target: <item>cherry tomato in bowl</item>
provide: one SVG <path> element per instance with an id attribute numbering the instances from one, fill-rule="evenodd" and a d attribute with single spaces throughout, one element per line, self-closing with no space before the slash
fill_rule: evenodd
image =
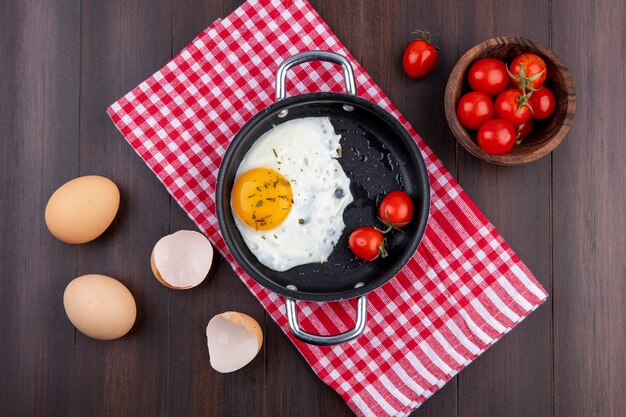
<path id="1" fill-rule="evenodd" d="M 414 207 L 411 197 L 405 191 L 393 191 L 386 195 L 381 202 L 379 209 L 379 218 L 389 227 L 401 228 L 407 225 L 411 220 L 413 215 Z"/>
<path id="2" fill-rule="evenodd" d="M 349 246 L 352 252 L 359 258 L 368 261 L 376 260 L 379 257 L 387 257 L 386 242 L 384 236 L 380 231 L 372 227 L 363 227 L 353 231 L 349 238 Z"/>
<path id="3" fill-rule="evenodd" d="M 496 96 L 507 88 L 510 82 L 505 63 L 499 59 L 491 58 L 481 58 L 472 64 L 468 72 L 468 80 L 472 90 L 482 92 L 490 96 Z"/>
<path id="4" fill-rule="evenodd" d="M 457 116 L 461 124 L 468 129 L 477 129 L 485 122 L 493 118 L 494 116 L 494 106 L 492 100 L 487 94 L 480 92 L 470 92 L 462 96 L 457 105 Z"/>
<path id="5" fill-rule="evenodd" d="M 516 134 L 515 127 L 510 123 L 504 120 L 498 119 L 493 119 L 484 123 L 480 128 L 477 135 L 477 140 L 480 147 L 485 151 L 491 154 L 500 155 L 505 153 L 512 149 L 516 141 Z"/>
<path id="6" fill-rule="evenodd" d="M 518 144 L 531 133 L 534 126 L 534 123 L 532 118 L 530 119 L 516 127 L 517 135 L 517 139 L 516 144 Z"/>
<path id="7" fill-rule="evenodd" d="M 496 98 L 494 108 L 496 118 L 505 120 L 515 126 L 517 126 L 529 120 L 532 115 L 531 106 L 528 101 L 528 97 L 524 95 L 520 89 L 516 88 L 512 88 L 504 91 Z"/>
<path id="8" fill-rule="evenodd" d="M 509 69 L 509 74 L 512 81 L 516 86 L 523 90 L 529 89 L 532 90 L 537 90 L 542 86 L 546 79 L 547 75 L 547 70 L 546 65 L 542 58 L 535 54 L 531 53 L 525 53 L 516 57 L 512 62 Z"/>
<path id="9" fill-rule="evenodd" d="M 538 120 L 542 120 L 548 118 L 554 112 L 556 105 L 555 95 L 545 86 L 534 92 L 533 92 L 529 100 L 531 105 L 533 109 L 533 118 Z"/>
<path id="10" fill-rule="evenodd" d="M 436 48 L 430 41 L 430 32 L 415 31 L 425 37 L 425 39 L 417 39 L 412 41 L 405 49 L 403 59 L 403 67 L 405 72 L 412 78 L 417 79 L 425 77 L 432 71 L 436 64 L 438 56 Z"/>

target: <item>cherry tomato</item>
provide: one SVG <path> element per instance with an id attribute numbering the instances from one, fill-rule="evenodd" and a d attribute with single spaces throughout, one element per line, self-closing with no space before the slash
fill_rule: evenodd
<path id="1" fill-rule="evenodd" d="M 552 115 L 555 109 L 556 105 L 555 97 L 553 93 L 546 87 L 542 87 L 542 88 L 532 93 L 530 99 L 530 103 L 533 109 L 533 116 L 535 119 L 542 120 L 547 118 Z"/>
<path id="2" fill-rule="evenodd" d="M 349 246 L 352 252 L 358 257 L 367 261 L 371 261 L 379 257 L 386 257 L 387 253 L 385 245 L 385 240 L 382 233 L 378 230 L 372 227 L 362 227 L 352 232 L 349 238 Z"/>
<path id="3" fill-rule="evenodd" d="M 546 78 L 547 74 L 546 65 L 542 58 L 532 53 L 524 53 L 515 58 L 511 64 L 509 70 L 509 75 L 514 84 L 523 90 L 529 89 L 536 90 L 542 86 Z"/>
<path id="4" fill-rule="evenodd" d="M 517 138 L 518 142 L 527 137 L 532 131 L 534 123 L 532 118 L 517 126 Z"/>
<path id="5" fill-rule="evenodd" d="M 471 87 L 474 91 L 479 91 L 491 96 L 495 96 L 505 90 L 509 84 L 510 80 L 504 62 L 494 58 L 483 58 L 476 61 L 470 68 L 468 74 L 468 80 Z"/>
<path id="6" fill-rule="evenodd" d="M 404 52 L 403 61 L 403 66 L 406 73 L 412 78 L 418 79 L 426 76 L 434 69 L 438 56 L 437 50 L 430 41 L 430 33 L 419 31 L 416 32 L 420 34 L 426 38 L 422 39 L 413 40 L 407 47 Z"/>
<path id="7" fill-rule="evenodd" d="M 485 122 L 493 118 L 494 116 L 494 108 L 493 103 L 490 97 L 484 93 L 480 92 L 470 92 L 461 97 L 457 106 L 457 115 L 461 124 L 468 129 L 477 129 Z"/>
<path id="8" fill-rule="evenodd" d="M 491 154 L 498 155 L 508 152 L 514 145 L 516 141 L 516 134 L 515 129 L 512 124 L 504 120 L 498 119 L 493 119 L 484 123 L 478 131 L 477 140 L 480 147 L 487 152 Z"/>
<path id="9" fill-rule="evenodd" d="M 520 89 L 512 88 L 504 91 L 496 98 L 494 107 L 496 118 L 505 120 L 517 127 L 531 118 L 532 113 L 528 99 L 522 92 Z"/>
<path id="10" fill-rule="evenodd" d="M 379 218 L 390 227 L 402 228 L 409 223 L 413 215 L 414 206 L 411 198 L 405 191 L 393 191 L 386 195 L 381 202 L 379 209 Z"/>

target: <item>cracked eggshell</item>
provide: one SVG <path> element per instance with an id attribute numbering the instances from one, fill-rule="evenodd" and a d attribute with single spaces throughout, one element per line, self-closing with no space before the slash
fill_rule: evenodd
<path id="1" fill-rule="evenodd" d="M 104 340 L 110 340 L 122 337 L 132 328 L 136 318 L 136 304 L 134 298 L 128 289 L 120 282 L 113 278 L 97 274 L 88 274 L 76 278 L 69 283 L 65 290 L 63 298 L 64 307 L 69 320 L 82 333 L 95 339 Z"/>
<path id="2" fill-rule="evenodd" d="M 76 178 L 64 184 L 53 193 L 46 206 L 45 213 L 45 221 L 49 231 L 58 239 L 69 244 L 81 244 L 94 240 L 99 236 L 111 225 L 118 211 L 120 202 L 120 193 L 118 187 L 110 179 L 95 175 L 89 175 Z"/>
<path id="3" fill-rule="evenodd" d="M 169 235 L 165 236 L 158 241 L 152 252 L 150 262 L 153 273 L 159 282 L 172 289 L 187 289 L 192 288 L 202 283 L 207 276 L 211 267 L 213 258 L 213 249 L 208 239 L 201 232 L 182 230 Z"/>
<path id="4" fill-rule="evenodd" d="M 224 373 L 232 372 L 242 368 L 254 359 L 262 347 L 263 339 L 263 333 L 257 321 L 244 313 L 234 312 L 227 312 L 214 316 L 209 322 L 206 330 L 207 342 L 211 365 L 217 372 Z"/>

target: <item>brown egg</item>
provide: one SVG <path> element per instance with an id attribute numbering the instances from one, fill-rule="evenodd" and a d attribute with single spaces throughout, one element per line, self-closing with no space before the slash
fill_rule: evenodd
<path id="1" fill-rule="evenodd" d="M 98 237 L 110 226 L 119 208 L 120 196 L 118 188 L 112 181 L 105 177 L 92 175 L 79 177 L 64 184 L 53 193 L 49 200 L 45 210 L 45 220 L 48 228 L 55 237 L 64 242 L 74 244 L 86 243 Z"/>
<path id="2" fill-rule="evenodd" d="M 69 283 L 65 290 L 63 300 L 66 313 L 70 321 L 77 329 L 86 335 L 95 339 L 110 340 L 122 337 L 132 328 L 136 318 L 136 306 L 134 298 L 128 289 L 121 283 L 115 279 L 107 276 L 95 274 L 91 274 L 78 277 Z"/>

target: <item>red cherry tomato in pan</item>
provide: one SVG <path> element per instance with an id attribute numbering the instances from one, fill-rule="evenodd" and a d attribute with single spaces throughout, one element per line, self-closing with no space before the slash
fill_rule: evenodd
<path id="1" fill-rule="evenodd" d="M 480 147 L 487 152 L 491 154 L 498 155 L 508 152 L 514 145 L 516 141 L 516 131 L 512 124 L 506 121 L 499 119 L 493 119 L 484 123 L 478 131 L 477 140 Z"/>
<path id="2" fill-rule="evenodd" d="M 474 91 L 479 91 L 491 96 L 495 96 L 505 90 L 509 84 L 510 80 L 504 62 L 494 58 L 482 58 L 473 63 L 468 72 L 468 80 L 471 87 Z"/>
<path id="3" fill-rule="evenodd" d="M 411 197 L 405 191 L 393 191 L 386 195 L 381 202 L 379 209 L 379 217 L 387 226 L 401 228 L 403 227 L 411 221 L 413 215 L 414 207 Z"/>
<path id="4" fill-rule="evenodd" d="M 533 118 L 540 120 L 545 119 L 552 115 L 555 109 L 556 105 L 555 97 L 553 93 L 546 87 L 542 87 L 542 88 L 532 93 L 529 101 L 533 109 Z"/>
<path id="5" fill-rule="evenodd" d="M 532 90 L 538 90 L 543 84 L 547 75 L 546 65 L 542 58 L 532 53 L 525 53 L 516 57 L 511 64 L 509 70 L 510 77 L 514 84 L 523 90 L 530 88 Z"/>
<path id="6" fill-rule="evenodd" d="M 494 116 L 494 108 L 492 100 L 485 93 L 479 92 L 470 92 L 461 97 L 457 106 L 457 115 L 461 124 L 468 129 L 477 129 L 485 122 L 493 118 Z"/>
<path id="7" fill-rule="evenodd" d="M 521 90 L 516 88 L 503 91 L 496 99 L 494 108 L 496 118 L 505 120 L 514 125 L 517 126 L 529 120 L 532 114 L 528 100 L 523 94 Z"/>
<path id="8" fill-rule="evenodd" d="M 349 246 L 352 252 L 359 258 L 367 261 L 371 261 L 379 257 L 386 257 L 387 253 L 385 245 L 385 239 L 382 233 L 378 230 L 372 227 L 362 227 L 352 232 L 349 238 Z"/>
<path id="9" fill-rule="evenodd" d="M 403 67 L 405 72 L 412 78 L 418 79 L 426 76 L 434 69 L 438 56 L 437 50 L 430 41 L 430 33 L 427 32 L 417 31 L 419 33 L 426 38 L 422 39 L 413 40 L 407 47 L 404 52 L 403 61 Z"/>

